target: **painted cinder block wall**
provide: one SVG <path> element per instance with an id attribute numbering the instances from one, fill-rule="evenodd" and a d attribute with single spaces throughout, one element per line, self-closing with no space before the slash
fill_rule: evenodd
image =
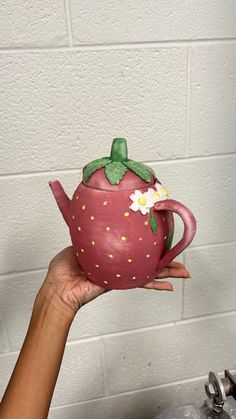
<path id="1" fill-rule="evenodd" d="M 41 0 L 36 2 L 13 0 L 12 2 L 2 1 L 0 7 L 0 137 L 0 222 L 0 392 L 4 391 L 25 336 L 35 296 L 44 278 L 49 261 L 63 247 L 69 244 L 69 234 L 49 190 L 48 180 L 59 178 L 70 195 L 81 178 L 81 168 L 90 160 L 109 153 L 111 140 L 116 136 L 125 136 L 129 142 L 129 151 L 133 158 L 150 164 L 170 191 L 171 195 L 191 208 L 198 220 L 198 232 L 192 245 L 181 257 L 192 274 L 192 280 L 174 280 L 175 293 L 164 293 L 138 289 L 108 293 L 82 309 L 79 313 L 71 329 L 49 417 L 53 419 L 149 419 L 164 407 L 190 403 L 200 405 L 204 397 L 204 382 L 209 370 L 236 369 L 236 278 L 235 273 L 236 243 L 236 4 L 234 0 L 164 1 L 64 0 Z M 181 223 L 177 221 L 177 238 L 181 233 Z"/>

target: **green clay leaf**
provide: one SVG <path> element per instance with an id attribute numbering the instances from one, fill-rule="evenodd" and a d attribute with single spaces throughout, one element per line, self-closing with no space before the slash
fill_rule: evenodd
<path id="1" fill-rule="evenodd" d="M 150 174 L 149 172 L 151 169 L 147 166 L 142 163 L 131 160 L 129 160 L 122 163 L 129 168 L 128 169 L 132 171 L 138 176 L 142 179 L 147 182 L 150 182 L 151 180 Z"/>
<path id="2" fill-rule="evenodd" d="M 169 234 L 167 244 L 167 248 L 168 250 L 171 249 L 172 244 L 173 240 L 173 236 L 174 230 L 173 231 L 172 221 L 171 212 L 169 211 L 167 211 L 167 215 L 169 227 Z"/>
<path id="3" fill-rule="evenodd" d="M 97 159 L 91 162 L 86 166 L 85 167 L 83 173 L 83 181 L 87 182 L 90 176 L 97 170 L 105 166 L 110 163 L 111 163 L 111 159 L 109 157 L 105 157 L 103 158 Z"/>
<path id="4" fill-rule="evenodd" d="M 105 166 L 105 174 L 107 178 L 111 184 L 119 184 L 119 183 L 128 169 L 124 165 L 123 163 L 119 162 L 113 162 Z"/>
<path id="5" fill-rule="evenodd" d="M 167 249 L 170 250 L 172 245 L 173 239 L 173 229 L 171 228 L 170 227 L 169 234 L 167 245 Z"/>
<path id="6" fill-rule="evenodd" d="M 157 234 L 158 226 L 156 218 L 151 209 L 150 212 L 150 225 L 152 230 L 154 234 Z"/>

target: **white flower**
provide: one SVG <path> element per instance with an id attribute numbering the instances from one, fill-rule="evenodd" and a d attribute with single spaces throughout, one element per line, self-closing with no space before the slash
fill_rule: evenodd
<path id="1" fill-rule="evenodd" d="M 151 201 L 154 203 L 155 203 L 162 199 L 160 194 L 157 191 L 157 190 L 150 188 L 149 187 L 148 192 L 149 196 Z"/>
<path id="2" fill-rule="evenodd" d="M 160 197 L 159 199 L 167 199 L 169 195 L 168 192 L 168 190 L 161 184 L 157 182 L 156 182 L 154 186 L 155 186 L 157 192 Z"/>
<path id="3" fill-rule="evenodd" d="M 130 198 L 133 202 L 130 206 L 130 207 L 133 211 L 137 211 L 140 210 L 142 214 L 143 215 L 147 214 L 152 206 L 153 206 L 153 203 L 151 199 L 150 198 L 150 194 L 147 192 L 142 193 L 141 191 L 137 190 L 134 191 L 136 192 L 132 194 L 131 193 Z"/>

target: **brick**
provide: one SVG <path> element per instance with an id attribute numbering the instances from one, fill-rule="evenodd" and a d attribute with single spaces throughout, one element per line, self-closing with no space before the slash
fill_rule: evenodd
<path id="1" fill-rule="evenodd" d="M 62 366 L 59 374 L 55 392 L 52 401 L 52 406 L 74 403 L 85 400 L 87 400 L 103 396 L 104 394 L 103 369 L 101 355 L 101 344 L 99 339 L 95 341 L 74 344 L 72 345 L 67 345 L 64 355 Z"/>
<path id="2" fill-rule="evenodd" d="M 73 403 L 104 396 L 103 389 L 103 373 L 101 357 L 100 342 L 99 340 L 91 342 L 81 343 L 74 345 L 67 345 L 65 351 L 52 402 L 52 406 L 57 405 L 62 405 L 68 403 Z M 7 385 L 14 368 L 18 353 L 12 353 L 4 355 L 0 355 L 0 368 L 1 372 L 0 383 L 0 399 L 3 394 Z"/>
<path id="3" fill-rule="evenodd" d="M 8 351 L 9 347 L 9 341 L 6 330 L 3 320 L 2 311 L 2 309 L 1 308 L 0 315 L 0 354 Z"/>
<path id="4" fill-rule="evenodd" d="M 235 140 L 236 132 L 236 122 L 235 118 L 236 100 L 236 77 L 235 73 L 236 63 L 236 53 L 235 42 L 221 45 L 196 46 L 192 48 L 191 71 L 191 101 L 190 105 L 191 109 L 189 150 L 189 156 L 202 155 L 210 155 L 214 154 L 236 152 L 236 144 Z"/>
<path id="5" fill-rule="evenodd" d="M 0 82 L 3 95 L 1 102 L 2 111 L 1 124 L 1 137 L 0 174 L 61 169 L 80 168 L 90 161 L 101 156 L 110 154 L 111 141 L 116 135 L 128 138 L 130 155 L 134 159 L 147 160 L 173 158 L 183 156 L 185 152 L 186 74 L 186 49 L 181 47 L 174 48 L 158 48 L 130 50 L 78 51 L 41 51 L 1 54 L 0 59 Z"/>
<path id="6" fill-rule="evenodd" d="M 181 306 L 182 282 L 179 278 L 175 280 L 170 281 L 174 283 L 175 293 L 169 293 L 140 289 L 125 291 L 116 291 L 108 293 L 90 303 L 82 308 L 77 315 L 70 330 L 68 338 L 70 340 L 80 339 L 103 334 L 152 326 L 181 318 Z M 17 350 L 21 348 L 28 326 L 35 297 L 46 275 L 46 271 L 31 272 L 7 276 L 0 280 L 0 306 L 5 319 L 5 326 L 7 329 L 10 340 L 10 345 L 12 350 Z M 2 346 L 5 341 L 1 341 L 0 351 L 4 352 L 5 346 Z"/>
<path id="7" fill-rule="evenodd" d="M 103 419 L 109 419 L 113 417 L 116 419 L 148 419 L 153 418 L 164 409 L 181 405 L 191 404 L 200 407 L 206 397 L 204 390 L 204 385 L 205 379 L 201 378 L 185 383 L 181 383 L 157 388 L 138 391 L 133 393 L 118 395 L 107 398 L 97 400 L 88 402 L 84 402 L 76 405 L 52 409 L 49 415 L 49 419 L 86 419 L 90 418 Z"/>
<path id="8" fill-rule="evenodd" d="M 120 331 L 129 330 L 152 326 L 163 323 L 166 323 L 173 320 L 177 320 L 181 318 L 182 284 L 182 279 L 169 280 L 174 284 L 175 292 L 162 292 L 140 289 L 136 289 L 124 291 L 112 291 L 100 297 L 82 308 L 74 321 L 69 334 L 69 339 L 75 339 L 84 337 L 109 333 L 114 333 Z"/>
<path id="9" fill-rule="evenodd" d="M 235 359 L 235 355 L 232 349 L 236 345 L 235 326 L 236 314 L 228 316 L 214 318 L 202 319 L 201 321 L 181 322 L 169 327 L 162 327 L 151 330 L 117 336 L 105 337 L 105 356 L 107 367 L 108 390 L 111 394 L 163 384 L 195 377 L 208 374 L 208 370 L 219 371 L 234 365 Z M 225 353 L 227 353 L 227 359 L 225 359 Z M 222 352 L 222 348 L 224 348 L 224 355 Z"/>
<path id="10" fill-rule="evenodd" d="M 6 388 L 12 373 L 18 356 L 18 353 L 10 353 L 6 354 L 1 354 L 0 357 L 0 372 L 1 370 L 0 379 L 0 401 L 6 389 Z"/>
<path id="11" fill-rule="evenodd" d="M 236 173 L 236 156 L 221 157 L 201 159 L 197 159 L 175 162 L 165 162 L 153 163 L 152 166 L 155 170 L 162 183 L 168 187 L 171 197 L 178 200 L 190 208 L 195 216 L 197 221 L 197 233 L 192 244 L 193 246 L 204 245 L 215 243 L 219 243 L 236 240 L 235 217 L 236 219 L 236 204 L 235 200 L 236 194 L 236 184 L 233 179 Z M 183 230 L 179 222 L 177 215 L 176 218 L 180 226 L 179 233 Z"/>
<path id="12" fill-rule="evenodd" d="M 197 2 L 186 0 L 179 2 L 177 7 L 175 0 L 171 0 L 167 2 L 163 0 L 157 2 L 153 0 L 146 2 L 139 0 L 134 3 L 130 0 L 120 3 L 108 0 L 96 0 L 92 2 L 71 0 L 71 7 L 74 42 L 77 44 L 92 44 L 94 43 L 103 44 L 171 40 L 190 39 L 195 39 L 235 37 L 236 33 L 235 23 L 236 19 L 236 8 L 234 0 L 222 0 L 215 2 L 201 0 Z"/>
<path id="13" fill-rule="evenodd" d="M 184 294 L 184 318 L 193 317 L 206 314 L 223 312 L 236 309 L 236 303 L 235 299 L 236 291 L 235 275 L 232 269 L 235 263 L 236 251 L 236 243 L 220 245 L 198 249 L 193 249 L 186 251 L 185 256 L 186 264 L 191 273 L 192 277 L 192 281 L 185 281 Z"/>
<path id="14" fill-rule="evenodd" d="M 0 179 L 1 206 L 1 217 L 0 226 L 1 230 L 0 243 L 0 272 L 3 273 L 36 269 L 47 267 L 50 260 L 64 247 L 70 245 L 70 239 L 68 230 L 58 210 L 48 184 L 49 180 L 54 178 L 55 175 L 41 175 L 34 177 Z M 70 176 L 58 176 L 70 196 L 69 182 L 76 175 Z"/>
<path id="15" fill-rule="evenodd" d="M 19 275 L 4 277 L 6 278 L 0 280 L 0 301 L 1 311 L 3 312 L 5 321 L 5 326 L 7 329 L 10 342 L 10 346 L 12 350 L 16 350 L 20 349 L 23 343 L 27 330 L 32 311 L 34 300 L 39 289 L 43 281 L 46 272 L 23 273 Z"/>
<path id="16" fill-rule="evenodd" d="M 0 48 L 12 47 L 17 48 L 47 46 L 59 46 L 67 44 L 67 34 L 65 18 L 64 4 L 62 0 L 58 1 L 54 0 L 40 0 L 33 4 L 30 0 L 13 0 L 9 2 L 3 0 L 1 3 L 0 22 Z"/>

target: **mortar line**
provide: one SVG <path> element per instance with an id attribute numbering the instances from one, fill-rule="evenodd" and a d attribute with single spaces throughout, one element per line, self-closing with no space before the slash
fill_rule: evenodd
<path id="1" fill-rule="evenodd" d="M 73 49 L 74 51 L 105 50 L 131 49 L 163 47 L 187 47 L 189 44 L 194 45 L 206 45 L 232 43 L 236 43 L 236 38 L 232 37 L 228 37 L 226 38 L 205 38 L 196 40 L 196 39 L 169 40 L 153 41 L 134 42 L 114 43 L 106 43 L 102 44 L 96 43 L 75 45 L 73 48 L 66 46 L 46 46 L 34 47 L 22 48 L 10 47 L 0 48 L 0 53 L 11 52 L 16 53 L 20 52 L 49 51 L 70 51 Z"/>
<path id="2" fill-rule="evenodd" d="M 43 268 L 32 269 L 28 269 L 20 271 L 11 271 L 4 273 L 0 274 L 0 281 L 9 278 L 13 277 L 17 277 L 26 274 L 31 274 L 47 271 L 48 267 L 41 267 Z M 233 241 L 227 241 L 218 243 L 214 243 L 199 245 L 192 245 L 187 249 L 185 250 L 185 254 L 194 250 L 199 250 L 207 248 L 230 245 L 236 245 L 236 240 L 231 240 Z"/>
<path id="3" fill-rule="evenodd" d="M 201 316 L 186 318 L 182 320 L 173 320 L 170 322 L 164 323 L 157 325 L 152 326 L 148 326 L 136 329 L 132 329 L 120 331 L 104 333 L 102 338 L 111 338 L 119 336 L 133 335 L 138 334 L 145 332 L 158 330 L 160 329 L 164 329 L 181 326 L 186 324 L 186 325 L 194 323 L 198 323 L 203 321 L 221 318 L 230 317 L 236 314 L 236 309 L 232 310 L 226 311 L 225 312 L 205 314 Z M 95 341 L 99 339 L 99 335 L 91 337 L 76 339 L 72 340 L 67 343 L 69 346 L 84 342 L 85 343 L 91 341 Z"/>
<path id="4" fill-rule="evenodd" d="M 72 26 L 71 15 L 70 4 L 70 0 L 64 0 L 65 13 L 65 17 L 67 29 L 68 40 L 69 48 L 72 48 L 73 46 L 73 33 Z"/>
<path id="5" fill-rule="evenodd" d="M 186 318 L 182 320 L 174 320 L 170 322 L 165 323 L 153 326 L 148 326 L 136 329 L 131 329 L 123 331 L 112 332 L 104 333 L 102 337 L 108 339 L 127 335 L 129 336 L 133 335 L 147 332 L 152 331 L 156 331 L 160 329 L 164 329 L 186 325 L 195 323 L 199 323 L 203 321 L 208 320 L 223 318 L 234 316 L 236 314 L 236 310 L 231 310 L 226 312 L 206 314 L 204 315 L 190 318 Z M 76 345 L 99 341 L 100 335 L 96 335 L 98 336 L 94 336 L 67 341 L 66 346 L 67 347 L 75 346 Z M 12 355 L 19 354 L 20 349 L 12 351 L 0 354 L 0 358 L 8 355 Z"/>
<path id="6" fill-rule="evenodd" d="M 108 384 L 107 368 L 106 361 L 106 357 L 105 344 L 104 340 L 103 335 L 100 336 L 101 344 L 101 354 L 103 369 L 103 373 L 104 373 L 103 377 L 104 391 L 104 395 L 107 396 L 109 395 Z"/>
<path id="7" fill-rule="evenodd" d="M 154 165 L 159 164 L 157 165 L 169 164 L 193 162 L 208 160 L 212 160 L 229 157 L 236 157 L 236 152 L 229 152 L 227 153 L 222 153 L 211 155 L 206 155 L 208 156 L 203 155 L 185 158 L 186 157 L 181 157 L 173 159 L 157 160 L 144 161 L 145 164 Z M 77 167 L 79 168 L 54 169 L 26 172 L 20 172 L 0 174 L 0 179 L 17 178 L 26 178 L 36 176 L 48 175 L 53 176 L 60 175 L 61 173 L 72 174 L 77 173 L 82 170 L 82 167 Z"/>
<path id="8" fill-rule="evenodd" d="M 186 279 L 182 278 L 181 291 L 181 320 L 183 320 L 184 308 L 184 294 L 185 280 Z M 184 266 L 186 262 L 185 253 L 182 254 L 183 260 L 183 261 Z"/>
<path id="9" fill-rule="evenodd" d="M 173 387 L 178 385 L 191 383 L 197 381 L 195 382 L 202 380 L 207 380 L 208 379 L 208 375 L 204 375 L 196 376 L 189 378 L 176 381 L 169 382 L 157 385 L 150 386 L 137 389 L 129 390 L 112 394 L 108 396 L 104 397 L 99 397 L 91 399 L 73 403 L 60 405 L 56 406 L 54 406 L 49 410 L 58 410 L 62 408 L 72 407 L 74 406 L 92 403 L 95 401 L 99 401 L 112 399 L 123 396 L 141 393 L 143 392 L 147 392 L 151 390 L 156 390 L 168 387 Z M 222 371 L 217 371 L 218 375 L 223 375 L 224 371 L 220 370 Z M 236 370 L 230 370 L 230 371 L 233 375 L 236 371 Z"/>
<path id="10" fill-rule="evenodd" d="M 191 113 L 191 63 L 192 49 L 190 45 L 189 45 L 187 49 L 187 63 L 186 67 L 187 81 L 187 86 L 186 91 L 187 89 L 186 96 L 187 94 L 186 103 L 186 129 L 185 136 L 186 134 L 185 141 L 185 157 L 187 158 L 189 155 L 190 134 Z"/>

